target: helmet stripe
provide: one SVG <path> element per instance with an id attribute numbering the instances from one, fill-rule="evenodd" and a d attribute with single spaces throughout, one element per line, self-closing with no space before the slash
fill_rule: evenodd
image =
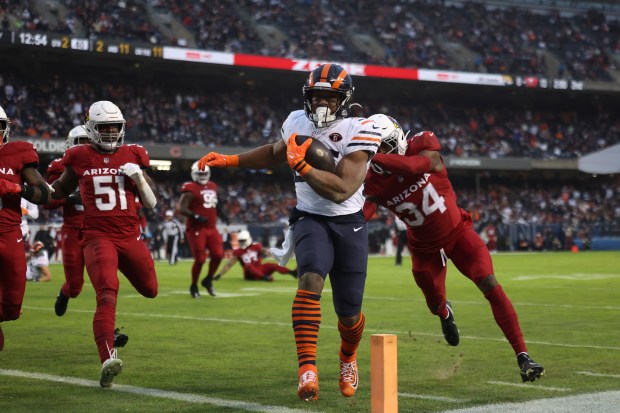
<path id="1" fill-rule="evenodd" d="M 344 69 L 343 69 L 338 76 L 336 80 L 332 85 L 332 88 L 335 89 L 339 89 L 339 88 L 341 84 L 346 78 L 346 77 L 348 74 L 346 70 Z"/>
<path id="2" fill-rule="evenodd" d="M 321 71 L 320 80 L 322 82 L 327 82 L 327 80 L 330 67 L 331 69 L 331 64 L 326 64 L 323 66 L 323 70 Z"/>

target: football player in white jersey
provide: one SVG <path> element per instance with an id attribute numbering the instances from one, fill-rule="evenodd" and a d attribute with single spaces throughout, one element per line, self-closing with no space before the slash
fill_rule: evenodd
<path id="1" fill-rule="evenodd" d="M 368 235 L 362 212 L 364 200 L 363 184 L 370 160 L 378 149 L 381 135 L 371 127 L 375 124 L 363 118 L 347 117 L 354 89 L 351 77 L 344 68 L 336 64 L 324 64 L 311 71 L 303 88 L 304 109 L 291 112 L 282 127 L 282 140 L 236 155 L 227 155 L 211 152 L 199 160 L 199 167 L 242 167 L 256 169 L 266 168 L 287 162 L 295 172 L 297 203 L 290 220 L 300 278 L 292 309 L 292 318 L 298 358 L 298 395 L 303 401 L 317 400 L 319 390 L 316 363 L 316 349 L 321 318 L 320 300 L 326 277 L 330 276 L 335 311 L 339 319 L 338 328 L 341 337 L 340 356 L 340 391 L 346 397 L 353 396 L 358 386 L 358 372 L 356 360 L 356 351 L 362 336 L 365 321 L 361 308 L 367 269 Z M 335 174 L 314 168 L 305 161 L 305 154 L 311 139 L 298 146 L 295 140 L 296 135 L 310 135 L 328 147 L 337 164 Z"/>

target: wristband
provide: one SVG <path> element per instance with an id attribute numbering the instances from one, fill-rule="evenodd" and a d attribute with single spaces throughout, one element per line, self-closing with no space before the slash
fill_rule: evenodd
<path id="1" fill-rule="evenodd" d="M 239 165 L 239 156 L 237 155 L 225 155 L 226 161 L 226 167 L 235 167 Z"/>

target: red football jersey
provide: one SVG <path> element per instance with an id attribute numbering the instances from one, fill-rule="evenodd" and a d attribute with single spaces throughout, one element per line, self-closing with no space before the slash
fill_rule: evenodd
<path id="1" fill-rule="evenodd" d="M 394 174 L 381 176 L 370 169 L 365 184 L 365 195 L 374 197 L 379 200 L 379 204 L 387 208 L 394 213 L 407 224 L 412 246 L 420 251 L 426 250 L 430 251 L 441 247 L 453 231 L 461 225 L 461 210 L 456 203 L 456 196 L 448 177 L 447 169 L 444 167 L 442 171 L 419 174 L 414 176 L 405 176 Z M 409 141 L 405 156 L 416 155 L 424 150 L 440 151 L 440 144 L 434 132 L 425 131 L 417 134 Z"/>
<path id="2" fill-rule="evenodd" d="M 71 205 L 65 202 L 62 202 L 63 212 L 63 226 L 66 228 L 73 228 L 80 229 L 83 219 L 84 208 L 83 205 Z M 51 184 L 61 176 L 65 169 L 62 163 L 62 158 L 57 158 L 50 163 L 47 170 L 47 182 Z"/>
<path id="3" fill-rule="evenodd" d="M 71 167 L 79 179 L 79 188 L 84 208 L 82 233 L 86 235 L 110 236 L 123 237 L 139 236 L 140 232 L 139 218 L 137 214 L 136 199 L 138 192 L 135 183 L 128 177 L 120 173 L 119 167 L 127 163 L 134 163 L 143 168 L 149 167 L 150 162 L 147 152 L 141 145 L 121 145 L 114 153 L 99 153 L 90 145 L 78 145 L 68 149 L 62 159 L 64 167 Z"/>
<path id="4" fill-rule="evenodd" d="M 25 166 L 32 166 L 37 167 L 39 162 L 39 157 L 33 145 L 29 142 L 17 141 L 8 141 L 0 150 L 0 177 L 14 183 L 23 184 L 21 173 Z M 9 194 L 0 198 L 0 233 L 5 232 L 12 231 L 20 226 L 22 217 L 21 208 L 21 198 L 19 194 Z"/>
<path id="5" fill-rule="evenodd" d="M 218 200 L 217 195 L 217 185 L 210 181 L 205 185 L 202 185 L 192 181 L 190 182 L 185 182 L 181 188 L 181 192 L 188 192 L 193 195 L 193 199 L 190 204 L 189 207 L 193 214 L 197 214 L 207 218 L 207 223 L 202 223 L 196 220 L 192 217 L 188 217 L 187 222 L 187 231 L 200 227 L 215 228 L 217 220 L 217 213 L 216 208 Z"/>
<path id="6" fill-rule="evenodd" d="M 262 261 L 262 257 L 261 253 L 263 248 L 262 244 L 258 243 L 252 243 L 251 245 L 245 248 L 238 248 L 233 251 L 233 256 L 236 256 L 244 269 L 248 266 L 260 265 Z"/>

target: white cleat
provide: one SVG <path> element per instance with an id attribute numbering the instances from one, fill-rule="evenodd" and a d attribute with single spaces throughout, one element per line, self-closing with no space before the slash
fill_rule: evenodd
<path id="1" fill-rule="evenodd" d="M 122 372 L 123 363 L 121 359 L 117 358 L 117 351 L 114 349 L 108 353 L 110 353 L 110 358 L 105 361 L 102 365 L 100 377 L 100 383 L 101 387 L 107 388 L 111 387 L 113 381 L 116 376 Z"/>

